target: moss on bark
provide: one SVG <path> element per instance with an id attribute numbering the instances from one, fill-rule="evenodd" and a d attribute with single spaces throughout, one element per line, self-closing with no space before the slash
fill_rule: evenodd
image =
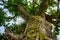
<path id="1" fill-rule="evenodd" d="M 33 16 L 29 21 L 28 25 L 27 23 L 27 29 L 26 27 L 25 33 L 26 37 L 22 40 L 50 40 L 50 39 L 47 35 L 46 37 L 46 32 L 45 27 L 47 26 L 41 27 L 45 24 L 43 24 L 44 22 L 41 22 L 45 19 L 44 18 L 40 19 L 40 16 Z M 42 24 L 41 24 L 41 23 L 42 23 Z"/>

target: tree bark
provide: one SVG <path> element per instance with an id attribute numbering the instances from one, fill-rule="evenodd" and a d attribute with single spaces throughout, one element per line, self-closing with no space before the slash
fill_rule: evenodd
<path id="1" fill-rule="evenodd" d="M 51 30 L 52 30 L 52 25 L 50 24 L 53 24 L 47 21 L 45 16 L 45 12 L 48 6 L 48 1 L 50 0 L 43 0 L 43 1 L 40 7 L 39 14 L 38 12 L 36 16 L 31 16 L 24 10 L 22 6 L 18 5 L 18 11 L 20 11 L 23 18 L 27 21 L 28 20 L 27 24 L 23 37 L 22 37 L 18 39 L 15 40 L 57 40 L 55 34 L 54 36 L 54 32 L 53 34 Z M 9 35 L 12 37 L 10 34 Z"/>
<path id="2" fill-rule="evenodd" d="M 25 10 L 23 6 L 17 4 L 18 11 L 19 11 L 23 19 L 27 22 L 29 21 L 27 20 L 31 18 L 31 15 Z"/>
<path id="3" fill-rule="evenodd" d="M 56 37 L 52 31 L 52 26 L 51 26 L 51 23 L 45 20 L 45 18 L 40 16 L 32 16 L 32 18 L 29 19 L 29 22 L 27 24 L 25 31 L 22 37 L 21 36 L 14 35 L 13 33 L 8 33 L 8 32 L 6 32 L 6 35 L 9 35 L 9 37 L 11 37 L 11 40 L 15 39 L 14 40 L 57 40 Z M 8 37 L 8 36 L 7 37 Z"/>
<path id="4" fill-rule="evenodd" d="M 57 40 L 55 36 L 52 32 L 52 30 L 51 32 L 52 28 L 51 23 L 47 22 L 45 19 L 40 16 L 34 16 L 34 17 L 30 19 L 29 23 L 27 25 L 25 32 L 25 38 L 22 38 L 22 40 Z"/>

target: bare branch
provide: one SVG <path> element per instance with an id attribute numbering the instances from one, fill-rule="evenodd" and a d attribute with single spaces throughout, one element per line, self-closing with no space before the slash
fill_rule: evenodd
<path id="1" fill-rule="evenodd" d="M 19 5 L 17 5 L 19 13 L 20 11 L 21 13 L 21 15 L 23 19 L 26 19 L 24 20 L 28 22 L 29 18 L 31 18 L 31 15 L 25 10 L 23 6 Z"/>
<path id="2" fill-rule="evenodd" d="M 19 36 L 12 33 L 6 33 L 5 36 L 6 36 L 10 39 L 18 40 L 19 38 Z"/>
<path id="3" fill-rule="evenodd" d="M 44 15 L 48 7 L 48 4 L 49 0 L 43 0 L 39 7 L 39 13 L 38 11 L 37 15 Z"/>

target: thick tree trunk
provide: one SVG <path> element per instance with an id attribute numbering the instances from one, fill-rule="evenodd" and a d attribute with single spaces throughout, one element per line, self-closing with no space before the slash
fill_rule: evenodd
<path id="1" fill-rule="evenodd" d="M 51 23 L 47 22 L 49 21 L 46 21 L 44 17 L 38 16 L 32 16 L 34 17 L 30 18 L 29 22 L 28 22 L 23 36 L 22 37 L 20 36 L 15 35 L 12 33 L 10 33 L 6 32 L 7 37 L 6 35 L 7 38 L 9 35 L 9 40 L 11 37 L 11 40 L 57 40 L 56 37 L 52 32 L 52 28 Z"/>
<path id="2" fill-rule="evenodd" d="M 52 28 L 51 23 L 47 22 L 44 17 L 38 16 L 33 16 L 29 21 L 26 28 L 25 33 L 25 35 L 23 39 L 21 40 L 57 40 L 54 34 L 51 32 Z"/>

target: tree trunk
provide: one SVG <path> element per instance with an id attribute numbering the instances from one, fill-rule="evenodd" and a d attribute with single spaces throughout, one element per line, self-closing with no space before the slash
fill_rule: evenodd
<path id="1" fill-rule="evenodd" d="M 46 21 L 44 17 L 38 16 L 34 16 L 31 18 L 30 19 L 27 25 L 25 31 L 25 35 L 24 33 L 25 36 L 21 39 L 24 40 L 57 40 L 55 35 L 51 32 L 52 28 L 51 23 L 50 23 L 47 21 Z"/>
<path id="2" fill-rule="evenodd" d="M 28 20 L 30 21 L 28 22 L 23 36 L 22 37 L 20 36 L 15 35 L 12 33 L 6 32 L 7 37 L 9 37 L 9 40 L 11 37 L 11 40 L 57 40 L 56 37 L 52 32 L 52 28 L 51 23 L 45 20 L 45 17 L 38 16 L 34 16 Z M 9 35 L 10 36 L 8 36 L 8 35 Z"/>

